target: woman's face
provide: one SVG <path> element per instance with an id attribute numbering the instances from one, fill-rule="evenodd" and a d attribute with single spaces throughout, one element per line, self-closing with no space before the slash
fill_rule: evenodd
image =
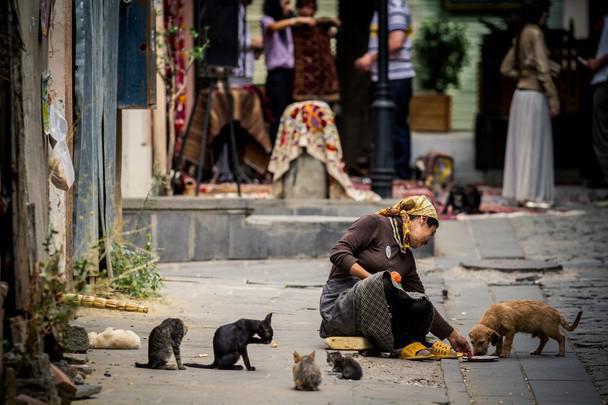
<path id="1" fill-rule="evenodd" d="M 291 5 L 291 1 L 289 0 L 281 0 L 281 6 L 283 13 L 284 16 L 288 16 L 289 14 L 292 10 Z"/>
<path id="2" fill-rule="evenodd" d="M 314 7 L 310 4 L 306 3 L 302 8 L 301 6 L 298 10 L 298 14 L 299 16 L 308 17 L 313 17 L 315 13 L 315 11 Z"/>
<path id="3" fill-rule="evenodd" d="M 430 239 L 435 233 L 437 229 L 437 225 L 429 226 L 427 217 L 421 216 L 417 217 L 411 221 L 409 241 L 412 248 L 418 248 L 423 246 L 427 244 Z"/>

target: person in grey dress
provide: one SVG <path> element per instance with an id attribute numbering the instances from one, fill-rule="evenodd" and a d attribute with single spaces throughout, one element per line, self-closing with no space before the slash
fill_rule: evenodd
<path id="1" fill-rule="evenodd" d="M 524 0 L 522 7 L 522 19 L 524 23 L 515 38 L 513 45 L 506 55 L 501 65 L 501 74 L 519 80 L 511 103 L 508 128 L 502 194 L 504 198 L 530 207 L 549 208 L 554 202 L 554 175 L 551 118 L 559 115 L 560 105 L 556 88 L 551 77 L 550 63 L 543 33 L 540 27 L 544 24 L 548 16 L 549 0 Z"/>

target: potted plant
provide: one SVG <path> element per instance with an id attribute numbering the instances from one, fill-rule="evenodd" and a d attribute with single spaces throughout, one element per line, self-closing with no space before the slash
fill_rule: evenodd
<path id="1" fill-rule="evenodd" d="M 418 66 L 417 75 L 420 86 L 425 92 L 414 95 L 412 99 L 410 111 L 410 121 L 412 129 L 420 131 L 441 131 L 448 132 L 451 128 L 451 97 L 445 93 L 449 86 L 459 87 L 459 73 L 468 61 L 467 53 L 468 41 L 466 37 L 464 25 L 442 19 L 434 18 L 427 20 L 423 23 L 414 43 L 415 57 Z"/>

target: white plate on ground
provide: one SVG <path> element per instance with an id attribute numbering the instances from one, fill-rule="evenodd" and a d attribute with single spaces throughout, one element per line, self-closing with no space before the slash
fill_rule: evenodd
<path id="1" fill-rule="evenodd" d="M 468 357 L 464 357 L 462 358 L 466 361 L 473 362 L 490 362 L 495 361 L 499 359 L 499 357 L 494 355 L 480 355 L 478 356 Z"/>

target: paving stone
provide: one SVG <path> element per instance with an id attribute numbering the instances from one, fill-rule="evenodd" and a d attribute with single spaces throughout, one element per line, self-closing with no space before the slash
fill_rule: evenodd
<path id="1" fill-rule="evenodd" d="M 507 395 L 505 396 L 478 396 L 477 400 L 479 404 L 487 404 L 510 405 L 527 405 L 532 403 L 529 397 L 523 396 L 519 396 Z"/>
<path id="2" fill-rule="evenodd" d="M 533 386 L 535 398 L 539 405 L 548 404 L 602 404 L 601 398 L 590 381 L 557 381 L 534 381 Z"/>
<path id="3" fill-rule="evenodd" d="M 504 286 L 491 286 L 490 290 L 496 302 L 511 300 L 533 300 L 544 301 L 544 297 L 540 288 L 538 285 L 508 285 Z"/>
<path id="4" fill-rule="evenodd" d="M 514 258 L 524 258 L 524 252 L 517 240 L 513 227 L 507 218 L 495 218 L 494 219 L 474 220 L 469 220 L 469 225 L 472 237 L 475 241 L 480 258 L 485 259 Z"/>
<path id="5" fill-rule="evenodd" d="M 474 399 L 489 396 L 500 396 L 525 399 L 531 403 L 532 397 L 518 362 L 512 359 L 503 360 L 493 363 L 485 363 L 486 367 L 491 364 L 496 364 L 502 371 L 495 375 L 489 375 L 486 370 L 482 367 L 471 368 L 467 375 L 469 376 L 471 385 L 471 392 Z M 483 403 L 482 401 L 477 403 Z"/>
<path id="6" fill-rule="evenodd" d="M 588 381 L 590 380 L 583 366 L 574 353 L 570 353 L 565 357 L 555 357 L 552 352 L 548 352 L 552 354 L 540 356 L 531 356 L 528 358 L 518 358 L 527 376 L 530 381 L 539 381 L 543 380 L 554 381 Z"/>
<path id="7" fill-rule="evenodd" d="M 478 253 L 473 239 L 470 233 L 469 226 L 469 221 L 442 221 L 439 229 L 434 237 L 435 243 L 434 255 L 441 257 L 463 257 L 478 258 Z"/>
<path id="8" fill-rule="evenodd" d="M 459 363 L 458 361 L 442 360 L 441 363 L 444 375 L 444 380 L 446 385 L 448 397 L 450 404 L 470 404 L 470 398 L 466 389 L 466 386 L 463 381 L 463 377 L 460 371 Z"/>
<path id="9" fill-rule="evenodd" d="M 562 270 L 563 266 L 558 263 L 550 261 L 518 259 L 477 259 L 463 261 L 462 266 L 465 268 L 473 270 L 496 270 L 506 272 L 534 272 L 557 271 Z"/>

